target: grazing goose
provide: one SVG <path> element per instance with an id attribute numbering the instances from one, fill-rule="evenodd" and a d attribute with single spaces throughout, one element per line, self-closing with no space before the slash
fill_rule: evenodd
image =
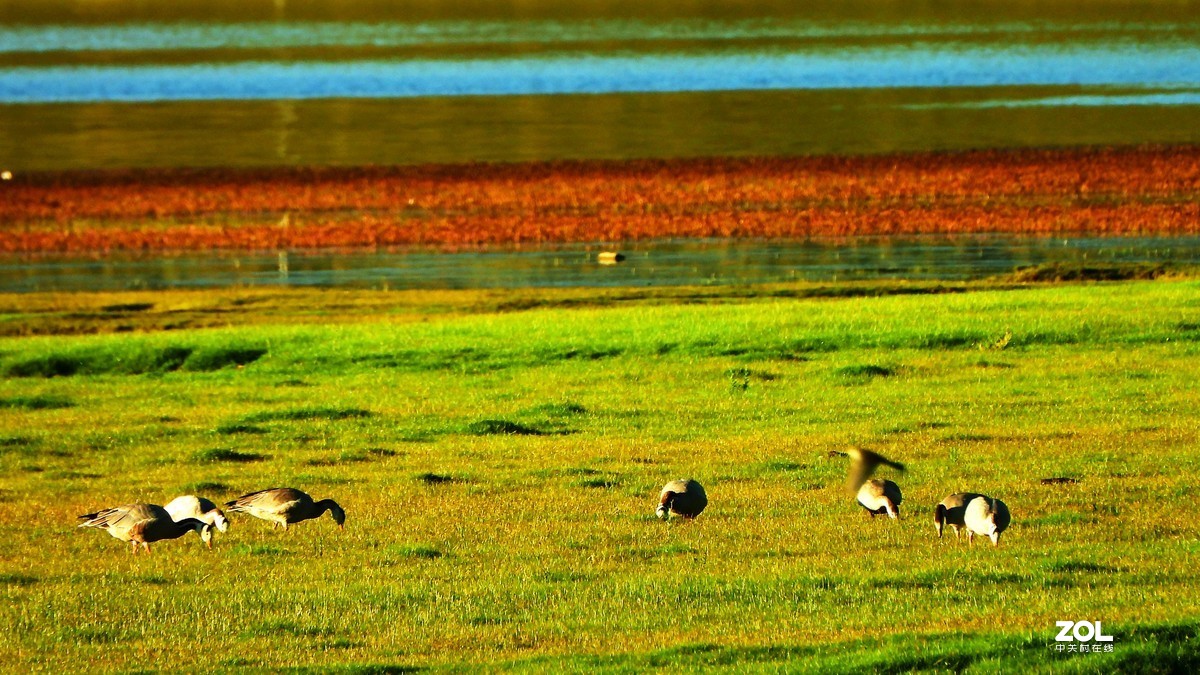
<path id="1" fill-rule="evenodd" d="M 176 498 L 164 506 L 165 510 L 177 521 L 187 518 L 194 518 L 208 523 L 223 533 L 227 531 L 229 526 L 226 516 L 215 504 L 206 498 L 189 495 L 185 495 Z"/>
<path id="2" fill-rule="evenodd" d="M 852 460 L 847 479 L 847 487 L 852 494 L 858 493 L 860 489 L 869 479 L 879 465 L 889 466 L 901 472 L 906 470 L 904 465 L 890 460 L 872 451 L 856 447 L 852 447 L 844 452 L 835 452 L 840 455 L 847 456 Z"/>
<path id="3" fill-rule="evenodd" d="M 271 488 L 242 496 L 224 505 L 234 512 L 242 512 L 270 522 L 274 525 L 282 525 L 285 530 L 289 524 L 316 518 L 329 511 L 334 520 L 342 530 L 347 516 L 341 506 L 330 498 L 316 502 L 307 494 L 299 490 L 291 488 Z"/>
<path id="4" fill-rule="evenodd" d="M 957 539 L 960 535 L 960 529 L 965 526 L 965 515 L 967 505 L 973 500 L 981 495 L 974 493 L 956 493 L 950 495 L 941 501 L 935 508 L 934 520 L 939 538 L 942 536 L 944 525 L 953 526 Z"/>
<path id="5" fill-rule="evenodd" d="M 687 519 L 692 519 L 699 515 L 706 507 L 708 502 L 704 489 L 697 481 L 690 479 L 680 479 L 671 481 L 665 485 L 660 495 L 660 502 L 656 509 L 656 515 L 661 519 L 666 519 L 671 513 Z"/>
<path id="6" fill-rule="evenodd" d="M 85 521 L 78 527 L 94 527 L 104 529 L 113 537 L 133 544 L 132 553 L 136 554 L 139 543 L 150 553 L 150 543 L 168 539 L 176 539 L 191 531 L 195 530 L 210 549 L 211 545 L 211 525 L 198 519 L 188 518 L 176 522 L 162 506 L 148 504 L 136 503 L 116 507 L 78 517 Z"/>
<path id="7" fill-rule="evenodd" d="M 1002 501 L 982 495 L 978 495 L 966 505 L 964 516 L 964 521 L 968 534 L 968 543 L 972 543 L 975 534 L 989 537 L 994 546 L 998 545 L 999 536 L 1008 526 L 1011 520 L 1008 508 Z"/>
<path id="8" fill-rule="evenodd" d="M 899 506 L 902 501 L 902 494 L 897 484 L 890 480 L 872 479 L 863 483 L 857 494 L 857 500 L 867 511 L 871 517 L 885 513 L 892 519 L 899 519 Z"/>

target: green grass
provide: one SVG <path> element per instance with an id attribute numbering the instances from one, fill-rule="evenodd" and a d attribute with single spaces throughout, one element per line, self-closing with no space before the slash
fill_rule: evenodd
<path id="1" fill-rule="evenodd" d="M 10 310 L 40 303 L 38 331 L 10 325 L 0 348 L 0 522 L 7 543 L 0 557 L 0 618 L 9 629 L 0 657 L 5 670 L 279 670 L 406 672 L 413 669 L 819 671 L 1182 672 L 1197 668 L 1200 614 L 1195 607 L 1200 524 L 1195 520 L 1200 359 L 1200 282 L 1163 279 L 1106 284 L 963 289 L 954 293 L 791 292 L 785 288 L 681 292 L 618 301 L 602 290 L 513 307 L 505 293 L 412 294 L 245 292 L 257 314 L 231 326 L 159 329 L 165 313 L 197 295 L 3 297 Z M 106 533 L 75 528 L 75 516 L 116 504 L 196 493 L 218 502 L 280 484 L 341 502 L 349 516 L 342 532 L 327 517 L 281 530 L 236 513 L 210 552 L 191 534 L 136 558 Z M 847 460 L 830 452 L 854 443 L 908 464 L 908 474 L 883 473 L 904 489 L 903 520 L 869 519 L 842 490 Z M 999 548 L 935 536 L 931 509 L 943 496 L 968 489 L 1003 498 L 1015 517 Z M 653 512 L 659 488 L 686 475 L 704 483 L 711 505 L 695 522 L 659 522 Z M 121 309 L 137 331 L 82 335 L 45 317 L 77 303 Z M 1116 639 L 1111 655 L 1054 652 L 1056 620 L 1099 620 Z M 232 291 L 215 301 L 233 307 L 243 297 Z"/>

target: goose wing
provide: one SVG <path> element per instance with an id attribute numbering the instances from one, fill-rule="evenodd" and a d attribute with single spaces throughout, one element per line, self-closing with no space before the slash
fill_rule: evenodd
<path id="1" fill-rule="evenodd" d="M 129 504 L 103 510 L 98 512 L 79 516 L 83 522 L 78 527 L 95 527 L 104 529 L 130 527 L 139 522 L 152 518 L 154 515 L 145 504 Z"/>
<path id="2" fill-rule="evenodd" d="M 873 474 L 880 465 L 888 466 L 902 472 L 906 470 L 903 464 L 888 459 L 872 451 L 859 448 L 851 448 L 844 453 L 851 458 L 851 464 L 847 480 L 849 489 L 853 492 L 857 492 L 862 486 Z"/>
<path id="3" fill-rule="evenodd" d="M 152 522 L 164 517 L 170 521 L 170 516 L 160 507 L 139 503 L 115 507 L 91 514 L 86 514 L 78 518 L 85 520 L 78 527 L 94 527 L 106 530 L 110 534 L 119 539 L 128 541 L 135 534 L 140 534 Z"/>
<path id="4" fill-rule="evenodd" d="M 225 504 L 231 511 L 248 513 L 252 515 L 286 515 L 306 502 L 311 502 L 311 498 L 306 494 L 298 490 L 290 488 L 270 488 L 242 496 Z"/>

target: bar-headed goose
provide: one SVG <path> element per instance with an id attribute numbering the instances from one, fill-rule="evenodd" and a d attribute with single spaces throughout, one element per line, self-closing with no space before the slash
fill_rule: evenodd
<path id="1" fill-rule="evenodd" d="M 902 501 L 902 494 L 897 484 L 893 481 L 881 479 L 871 479 L 863 483 L 857 494 L 857 500 L 867 511 L 871 517 L 886 513 L 891 519 L 899 519 L 899 506 Z"/>
<path id="2" fill-rule="evenodd" d="M 680 479 L 671 481 L 665 485 L 660 494 L 659 504 L 656 508 L 656 515 L 661 519 L 665 519 L 672 514 L 688 519 L 695 518 L 707 507 L 708 501 L 704 488 L 696 481 L 692 479 Z"/>
<path id="3" fill-rule="evenodd" d="M 934 518 L 935 525 L 939 538 L 942 537 L 944 527 L 948 525 L 953 526 L 957 539 L 960 535 L 960 531 L 965 525 L 965 516 L 967 504 L 981 495 L 974 493 L 955 493 L 946 497 L 935 507 Z"/>
<path id="4" fill-rule="evenodd" d="M 998 545 L 999 536 L 1010 524 L 1010 513 L 1005 503 L 999 500 L 983 495 L 978 495 L 967 504 L 964 515 L 964 521 L 968 534 L 968 543 L 972 543 L 975 534 L 989 537 L 994 545 Z"/>
<path id="5" fill-rule="evenodd" d="M 175 498 L 164 506 L 165 510 L 177 521 L 187 518 L 192 518 L 206 522 L 213 526 L 223 533 L 228 530 L 229 524 L 225 514 L 211 501 L 205 498 L 192 495 L 185 495 Z"/>
<path id="6" fill-rule="evenodd" d="M 78 527 L 93 527 L 106 530 L 112 537 L 133 543 L 132 553 L 136 554 L 140 543 L 149 554 L 151 543 L 164 540 L 178 538 L 190 531 L 196 531 L 209 548 L 211 548 L 211 526 L 207 523 L 190 517 L 177 522 L 162 506 L 140 503 L 133 503 L 79 516 L 84 522 Z"/>
<path id="7" fill-rule="evenodd" d="M 851 494 L 856 494 L 880 465 L 888 466 L 904 473 L 906 469 L 903 464 L 888 459 L 872 451 L 857 447 L 852 447 L 843 452 L 835 452 L 851 459 L 851 464 L 847 478 L 847 486 Z"/>
<path id="8" fill-rule="evenodd" d="M 285 530 L 289 524 L 317 518 L 328 511 L 339 527 L 343 529 L 346 518 L 345 512 L 339 504 L 331 499 L 325 499 L 315 502 L 308 494 L 293 488 L 271 488 L 242 496 L 224 505 L 234 512 L 241 512 L 270 522 L 274 525 L 282 525 Z"/>

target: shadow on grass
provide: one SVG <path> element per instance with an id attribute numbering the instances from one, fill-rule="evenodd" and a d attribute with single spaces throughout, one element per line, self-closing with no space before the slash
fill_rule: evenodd
<path id="1" fill-rule="evenodd" d="M 345 665 L 325 665 L 319 668 L 292 668 L 280 670 L 280 673 L 334 673 L 348 675 L 402 675 L 406 673 L 423 673 L 428 669 L 413 665 L 403 665 L 376 663 L 369 663 L 363 664 L 353 663 Z M 251 663 L 236 663 L 232 665 L 251 665 Z"/>
<path id="2" fill-rule="evenodd" d="M 856 364 L 838 368 L 832 374 L 844 384 L 866 384 L 877 378 L 887 378 L 898 374 L 898 369 L 874 364 Z"/>
<path id="3" fill-rule="evenodd" d="M 214 492 L 226 492 L 231 490 L 230 486 L 224 483 L 209 481 L 200 481 L 188 485 L 183 488 L 184 492 L 190 493 L 211 491 Z"/>
<path id="4" fill-rule="evenodd" d="M 540 429 L 519 423 L 501 419 L 485 419 L 470 423 L 465 428 L 466 433 L 477 436 L 494 435 L 521 435 L 540 436 L 549 433 Z"/>
<path id="5" fill-rule="evenodd" d="M 108 374 L 129 375 L 164 373 L 177 371 L 208 372 L 230 367 L 241 367 L 257 360 L 267 353 L 267 349 L 242 347 L 197 348 L 180 346 L 154 347 L 135 344 L 118 347 L 83 349 L 55 353 L 9 362 L 3 366 L 3 376 L 11 378 L 23 378 L 40 377 L 45 378 Z"/>
<path id="6" fill-rule="evenodd" d="M 252 453 L 246 453 L 227 448 L 214 448 L 198 452 L 194 456 L 195 461 L 203 463 L 225 462 L 246 463 L 261 461 L 267 458 L 263 455 Z"/>
<path id="7" fill-rule="evenodd" d="M 808 646 L 730 646 L 707 643 L 691 644 L 642 653 L 538 657 L 504 664 L 504 669 L 531 673 L 547 668 L 575 671 L 637 672 L 670 669 L 738 672 L 766 670 L 792 672 L 855 673 L 961 672 L 973 669 L 988 672 L 1050 671 L 1072 673 L 1114 672 L 1131 673 L 1173 673 L 1196 672 L 1200 665 L 1200 623 L 1183 623 L 1134 627 L 1114 635 L 1117 649 L 1110 653 L 1056 652 L 1054 638 L 1057 629 L 1051 625 L 1043 632 L 1024 635 L 1003 634 L 957 634 L 910 636 L 894 636 L 878 640 L 863 640 Z"/>
<path id="8" fill-rule="evenodd" d="M 6 408 L 31 410 L 60 409 L 74 407 L 75 403 L 66 397 L 47 395 L 0 397 L 0 409 Z"/>
<path id="9" fill-rule="evenodd" d="M 30 575 L 11 573 L 0 574 L 0 585 L 26 587 L 31 586 L 39 582 L 40 578 Z"/>
<path id="10" fill-rule="evenodd" d="M 245 434 L 260 435 L 268 433 L 269 430 L 263 427 L 242 423 L 229 423 L 218 426 L 215 430 L 218 434 L 227 435 Z"/>
<path id="11" fill-rule="evenodd" d="M 319 420 L 338 421 L 347 419 L 364 418 L 372 416 L 372 412 L 364 409 L 351 407 L 306 407 L 272 411 L 264 411 L 247 415 L 240 419 L 238 423 L 250 425 L 275 421 L 304 421 Z"/>

